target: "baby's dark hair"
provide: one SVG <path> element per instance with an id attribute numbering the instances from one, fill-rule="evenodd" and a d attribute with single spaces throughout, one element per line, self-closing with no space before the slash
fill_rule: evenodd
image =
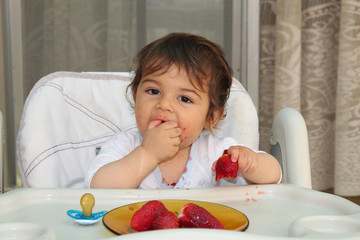
<path id="1" fill-rule="evenodd" d="M 230 68 L 219 45 L 204 38 L 196 35 L 183 33 L 171 33 L 147 45 L 139 51 L 135 59 L 136 70 L 135 68 L 136 75 L 129 86 L 135 99 L 137 89 L 142 78 L 155 72 L 160 71 L 167 71 L 170 67 L 174 65 L 185 70 L 193 86 L 204 91 L 204 84 L 209 83 L 209 91 L 210 105 L 207 117 L 208 121 L 216 120 L 214 114 L 218 109 L 224 112 L 224 108 L 229 95 L 232 82 L 232 73 Z"/>

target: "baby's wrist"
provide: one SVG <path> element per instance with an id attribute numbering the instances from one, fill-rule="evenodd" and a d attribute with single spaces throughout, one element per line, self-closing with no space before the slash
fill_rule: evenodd
<path id="1" fill-rule="evenodd" d="M 144 156 L 145 154 L 146 159 L 147 159 L 151 161 L 156 165 L 158 165 L 160 161 L 157 157 L 152 151 L 141 145 L 140 144 L 141 151 L 142 149 Z"/>

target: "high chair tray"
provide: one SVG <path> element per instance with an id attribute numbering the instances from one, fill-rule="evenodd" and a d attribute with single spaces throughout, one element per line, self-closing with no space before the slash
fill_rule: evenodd
<path id="1" fill-rule="evenodd" d="M 0 240 L 4 234 L 25 234 L 43 239 L 158 239 L 221 239 L 304 239 L 360 239 L 360 207 L 346 199 L 332 195 L 291 185 L 279 184 L 281 185 L 256 185 L 232 187 L 222 187 L 207 189 L 144 190 L 70 189 L 15 189 L 0 196 Z M 92 212 L 107 211 L 132 203 L 157 199 L 179 199 L 211 202 L 231 207 L 244 213 L 249 218 L 249 226 L 244 232 L 225 230 L 191 229 L 161 230 L 138 233 L 132 233 L 119 236 L 107 229 L 101 221 L 93 225 L 83 226 L 78 224 L 65 213 L 70 209 L 81 210 L 80 203 L 81 196 L 89 191 L 95 198 L 95 205 Z"/>

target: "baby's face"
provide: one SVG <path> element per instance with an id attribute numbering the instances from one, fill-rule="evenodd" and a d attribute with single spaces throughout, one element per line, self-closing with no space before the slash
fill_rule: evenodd
<path id="1" fill-rule="evenodd" d="M 206 119 L 210 104 L 208 92 L 208 86 L 204 86 L 204 91 L 199 90 L 192 85 L 185 71 L 172 65 L 169 70 L 163 73 L 156 72 L 142 78 L 136 92 L 135 101 L 135 112 L 137 124 L 140 132 L 143 136 L 148 127 L 150 122 L 157 120 L 166 121 L 172 121 L 177 123 L 182 132 L 180 148 L 186 147 L 192 144 L 200 134 L 206 125 Z"/>

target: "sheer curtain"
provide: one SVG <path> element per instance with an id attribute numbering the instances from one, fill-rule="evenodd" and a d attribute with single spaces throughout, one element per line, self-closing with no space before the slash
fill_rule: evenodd
<path id="1" fill-rule="evenodd" d="M 313 188 L 320 190 L 334 188 L 334 193 L 345 196 L 351 196 L 360 195 L 360 63 L 360 1 L 352 0 L 295 0 L 291 1 L 283 0 L 261 0 L 260 51 L 260 101 L 259 112 L 261 139 L 261 149 L 269 148 L 267 141 L 273 117 L 280 108 L 287 107 L 294 107 L 302 113 L 306 121 L 308 129 Z"/>
<path id="2" fill-rule="evenodd" d="M 43 1 L 25 0 L 22 5 L 23 9 L 23 16 L 24 74 L 24 92 L 25 98 L 36 81 L 49 73 L 57 71 L 125 71 L 129 70 L 132 58 L 137 53 L 137 1 L 127 0 L 118 1 L 114 0 L 103 1 L 95 0 L 79 0 L 75 1 L 67 0 L 47 0 Z"/>
<path id="3" fill-rule="evenodd" d="M 203 35 L 223 46 L 225 33 L 224 28 L 224 6 L 232 1 L 208 0 L 195 2 L 191 0 L 68 0 L 22 0 L 23 11 L 24 79 L 24 92 L 25 98 L 36 81 L 47 74 L 56 71 L 129 71 L 133 58 L 139 49 L 149 42 L 173 31 L 184 31 Z M 231 31 L 227 32 L 231 39 Z M 229 16 L 233 15 L 230 8 Z"/>

